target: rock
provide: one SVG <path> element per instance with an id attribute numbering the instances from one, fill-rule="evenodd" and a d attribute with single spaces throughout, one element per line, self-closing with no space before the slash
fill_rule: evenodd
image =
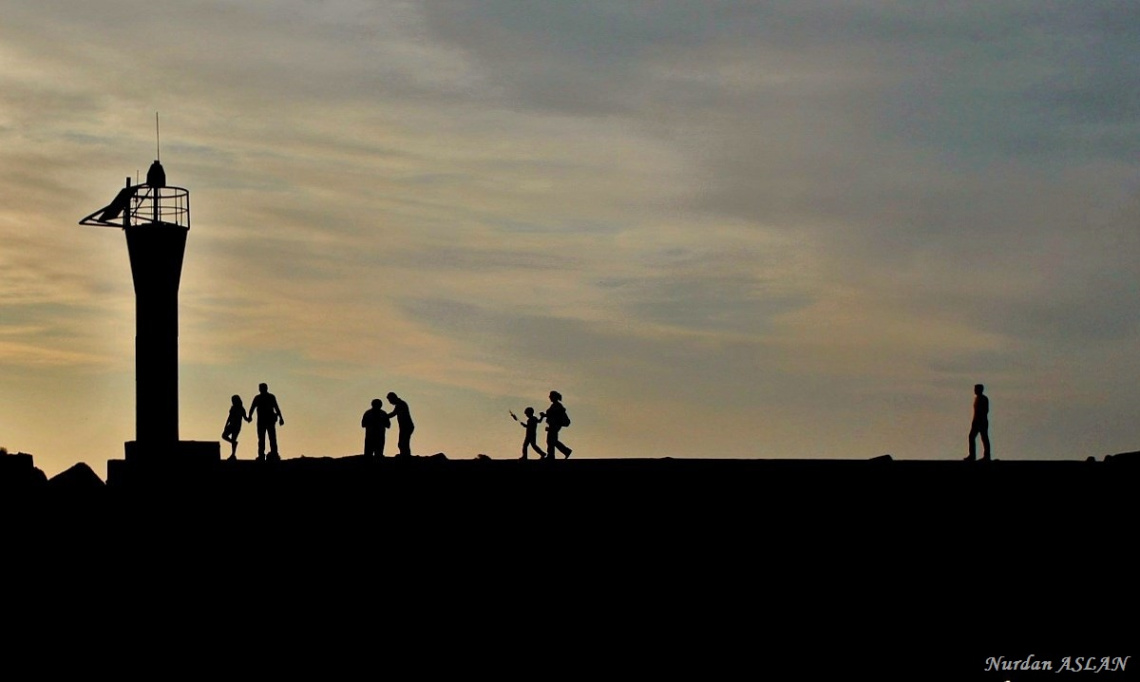
<path id="1" fill-rule="evenodd" d="M 49 489 L 56 491 L 64 491 L 70 493 L 78 493 L 103 489 L 105 484 L 86 463 L 78 463 L 65 471 L 58 474 L 47 481 Z"/>

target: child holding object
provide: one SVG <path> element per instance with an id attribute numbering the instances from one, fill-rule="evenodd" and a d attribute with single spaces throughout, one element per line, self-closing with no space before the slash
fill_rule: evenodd
<path id="1" fill-rule="evenodd" d="M 544 458 L 546 454 L 537 444 L 537 427 L 542 421 L 546 413 L 542 413 L 539 417 L 534 417 L 534 411 L 532 407 L 528 407 L 524 410 L 524 414 L 527 418 L 525 422 L 519 421 L 512 411 L 511 416 L 515 418 L 525 430 L 525 435 L 520 459 L 528 459 L 528 452 L 531 447 L 539 454 L 540 458 Z"/>

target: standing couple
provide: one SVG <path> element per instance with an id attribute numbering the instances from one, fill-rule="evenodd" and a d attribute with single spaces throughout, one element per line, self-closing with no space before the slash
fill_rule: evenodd
<path id="1" fill-rule="evenodd" d="M 276 432 L 276 425 L 284 425 L 283 417 L 275 396 L 268 392 L 267 383 L 260 383 L 259 393 L 253 400 L 247 415 L 239 395 L 232 396 L 232 404 L 221 438 L 231 444 L 232 448 L 229 460 L 236 460 L 237 439 L 242 426 L 242 421 L 251 422 L 253 413 L 257 412 L 258 450 L 257 461 L 266 461 L 265 446 L 266 436 L 268 436 L 270 446 L 269 461 L 280 461 L 277 445 Z"/>
<path id="2" fill-rule="evenodd" d="M 371 401 L 372 408 L 365 412 L 360 425 L 365 429 L 365 440 L 364 453 L 365 457 L 384 458 L 386 431 L 391 425 L 391 418 L 395 417 L 399 428 L 398 447 L 398 457 L 411 457 L 410 440 L 414 426 L 407 403 L 393 392 L 388 392 L 387 397 L 394 409 L 390 414 L 383 410 L 383 403 L 379 398 Z"/>

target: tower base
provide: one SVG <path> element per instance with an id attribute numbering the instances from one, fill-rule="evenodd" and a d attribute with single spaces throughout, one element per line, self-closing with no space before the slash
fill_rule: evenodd
<path id="1" fill-rule="evenodd" d="M 117 486 L 175 483 L 185 483 L 187 480 L 212 475 L 221 461 L 220 443 L 216 441 L 178 441 L 165 445 L 142 444 L 136 441 L 129 441 L 125 444 L 125 460 L 109 460 L 107 469 L 108 475 L 107 484 Z"/>

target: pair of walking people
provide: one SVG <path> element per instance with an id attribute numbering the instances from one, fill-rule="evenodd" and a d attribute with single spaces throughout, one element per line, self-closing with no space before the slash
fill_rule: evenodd
<path id="1" fill-rule="evenodd" d="M 229 460 L 236 460 L 236 450 L 243 421 L 252 423 L 254 412 L 257 416 L 258 448 L 258 461 L 265 461 L 267 457 L 265 449 L 267 437 L 270 449 L 268 455 L 269 461 L 279 461 L 280 457 L 277 446 L 276 425 L 284 426 L 284 419 L 275 396 L 268 392 L 267 383 L 260 383 L 259 392 L 254 398 L 247 413 L 239 395 L 233 395 L 231 400 L 232 404 L 222 434 L 222 439 L 230 443 L 232 448 Z"/>
<path id="2" fill-rule="evenodd" d="M 571 424 L 566 409 L 562 403 L 562 395 L 557 391 L 551 391 L 549 395 L 551 404 L 545 412 L 540 412 L 538 417 L 534 417 L 534 411 L 532 407 L 527 407 L 524 411 L 527 420 L 519 422 L 525 430 L 525 436 L 520 459 L 529 459 L 528 454 L 530 447 L 538 453 L 540 459 L 554 459 L 554 452 L 560 452 L 568 459 L 573 450 L 560 441 L 560 430 Z M 547 423 L 546 452 L 537 445 L 537 427 L 544 419 Z"/>
<path id="3" fill-rule="evenodd" d="M 414 426 L 407 403 L 392 391 L 386 395 L 393 408 L 391 413 L 385 412 L 381 399 L 374 399 L 371 403 L 372 407 L 364 413 L 360 424 L 365 430 L 364 456 L 382 458 L 384 453 L 387 429 L 391 427 L 391 419 L 395 418 L 399 429 L 397 457 L 411 457 L 410 441 Z"/>

